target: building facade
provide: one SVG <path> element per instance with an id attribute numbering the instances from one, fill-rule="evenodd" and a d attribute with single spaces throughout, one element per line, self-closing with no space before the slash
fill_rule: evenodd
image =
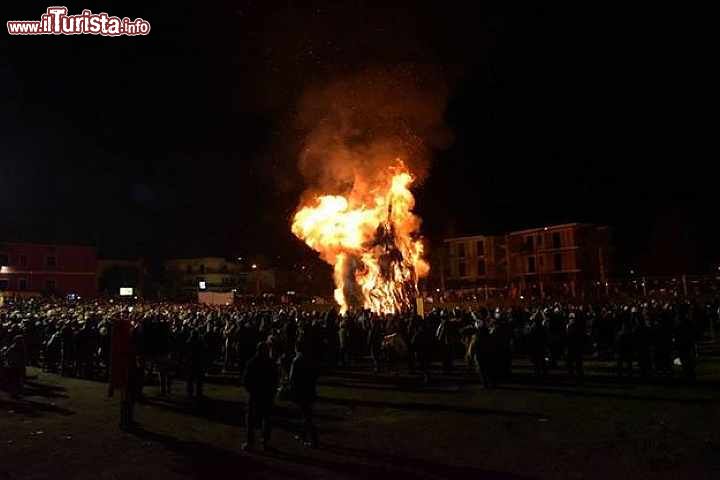
<path id="1" fill-rule="evenodd" d="M 605 284 L 607 280 L 610 249 L 609 229 L 605 226 L 577 223 L 570 223 L 512 232 L 507 235 L 507 241 L 510 260 L 510 280 L 513 288 L 522 293 L 528 292 L 538 296 L 583 295 Z"/>
<path id="2" fill-rule="evenodd" d="M 242 274 L 240 264 L 221 257 L 199 257 L 197 258 L 173 259 L 165 262 L 165 268 L 169 281 L 175 282 L 177 287 L 184 291 L 198 291 L 202 284 L 207 291 L 223 292 L 233 290 L 239 285 Z"/>
<path id="3" fill-rule="evenodd" d="M 273 292 L 276 288 L 275 274 L 274 270 L 260 268 L 256 265 L 248 265 L 221 257 L 200 257 L 196 258 L 174 259 L 165 262 L 167 282 L 174 284 L 174 289 L 187 293 L 196 292 L 200 290 L 212 292 L 224 292 L 235 291 L 239 293 L 264 293 Z"/>
<path id="4" fill-rule="evenodd" d="M 147 270 L 143 261 L 139 259 L 100 259 L 98 262 L 98 282 L 99 290 L 102 294 L 114 296 L 119 295 L 120 288 L 132 288 L 135 295 L 143 295 L 145 288 L 145 283 L 147 275 Z"/>
<path id="5" fill-rule="evenodd" d="M 571 223 L 510 232 L 504 235 L 494 236 L 479 235 L 449 238 L 444 240 L 443 277 L 443 288 L 451 289 L 474 288 L 503 288 L 512 296 L 580 296 L 603 288 L 607 280 L 610 251 L 610 237 L 608 227 L 581 223 Z"/>
<path id="6" fill-rule="evenodd" d="M 497 236 L 476 235 L 470 236 L 456 237 L 444 240 L 444 262 L 442 276 L 443 288 L 484 287 L 496 287 L 503 284 L 507 278 L 507 257 L 505 237 Z"/>
<path id="7" fill-rule="evenodd" d="M 73 294 L 89 297 L 95 296 L 98 290 L 97 279 L 98 262 L 96 248 L 91 246 L 58 245 L 0 242 L 0 291 L 5 295 L 27 295 L 31 294 L 68 295 Z"/>

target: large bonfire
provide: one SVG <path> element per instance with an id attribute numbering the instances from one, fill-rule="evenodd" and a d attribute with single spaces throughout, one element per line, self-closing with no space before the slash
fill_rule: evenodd
<path id="1" fill-rule="evenodd" d="M 419 236 L 420 218 L 412 212 L 416 202 L 410 190 L 415 177 L 400 159 L 395 159 L 370 179 L 356 173 L 353 184 L 345 195 L 316 195 L 301 205 L 294 217 L 291 232 L 320 254 L 321 258 L 334 267 L 335 290 L 334 295 L 342 314 L 351 308 L 365 308 L 377 313 L 395 313 L 411 308 L 418 290 L 418 279 L 428 274 L 429 266 L 423 258 L 423 243 Z"/>

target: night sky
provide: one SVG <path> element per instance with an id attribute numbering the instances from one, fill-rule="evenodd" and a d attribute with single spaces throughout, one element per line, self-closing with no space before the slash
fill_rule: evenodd
<path id="1" fill-rule="evenodd" d="M 153 29 L 148 37 L 49 36 L 23 37 L 0 36 L 0 238 L 93 242 L 104 256 L 207 254 L 261 254 L 282 264 L 313 254 L 288 231 L 290 220 L 304 186 L 297 169 L 297 145 L 287 128 L 298 100 L 308 85 L 326 82 L 361 69 L 405 63 L 432 67 L 446 80 L 449 96 L 444 119 L 454 140 L 436 151 L 429 176 L 418 192 L 418 211 L 424 219 L 423 232 L 435 243 L 445 235 L 501 232 L 570 221 L 605 223 L 613 227 L 617 262 L 649 272 L 707 271 L 718 267 L 717 181 L 702 161 L 714 161 L 698 141 L 707 131 L 695 109 L 703 110 L 696 56 L 680 26 L 689 26 L 678 12 L 574 11 L 538 7 L 515 9 L 477 6 L 471 11 L 458 2 L 408 2 L 413 7 L 378 7 L 366 2 L 336 1 L 301 7 L 290 1 L 174 2 L 103 2 L 62 2 L 74 14 L 85 8 L 149 21 Z M 15 2 L 18 7 L 3 6 L 3 20 L 38 19 L 50 3 Z"/>

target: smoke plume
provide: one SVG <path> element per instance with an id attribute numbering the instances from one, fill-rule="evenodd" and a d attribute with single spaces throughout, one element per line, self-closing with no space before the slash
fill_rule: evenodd
<path id="1" fill-rule="evenodd" d="M 375 176 L 400 157 L 420 183 L 427 174 L 432 151 L 449 144 L 449 133 L 442 123 L 447 94 L 447 90 L 440 75 L 433 69 L 414 66 L 400 66 L 392 68 L 368 70 L 339 78 L 329 83 L 308 88 L 300 99 L 295 124 L 303 139 L 298 166 L 310 194 L 318 192 L 344 193 L 353 190 L 357 192 L 366 191 L 367 186 L 374 183 Z"/>

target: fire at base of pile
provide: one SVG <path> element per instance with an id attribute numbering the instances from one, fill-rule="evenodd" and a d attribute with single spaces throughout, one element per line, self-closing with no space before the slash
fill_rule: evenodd
<path id="1" fill-rule="evenodd" d="M 332 195 L 317 196 L 312 203 L 301 208 L 294 217 L 292 232 L 321 254 L 322 259 L 334 266 L 335 298 L 343 314 L 349 309 L 365 308 L 377 313 L 396 313 L 412 308 L 417 291 L 418 280 L 429 273 L 429 266 L 423 258 L 423 243 L 419 236 L 420 219 L 412 211 L 415 201 L 409 188 L 413 181 L 413 177 L 401 161 L 389 168 L 378 183 L 369 188 L 361 189 L 357 185 L 366 185 L 365 181 L 357 182 L 348 196 Z"/>

